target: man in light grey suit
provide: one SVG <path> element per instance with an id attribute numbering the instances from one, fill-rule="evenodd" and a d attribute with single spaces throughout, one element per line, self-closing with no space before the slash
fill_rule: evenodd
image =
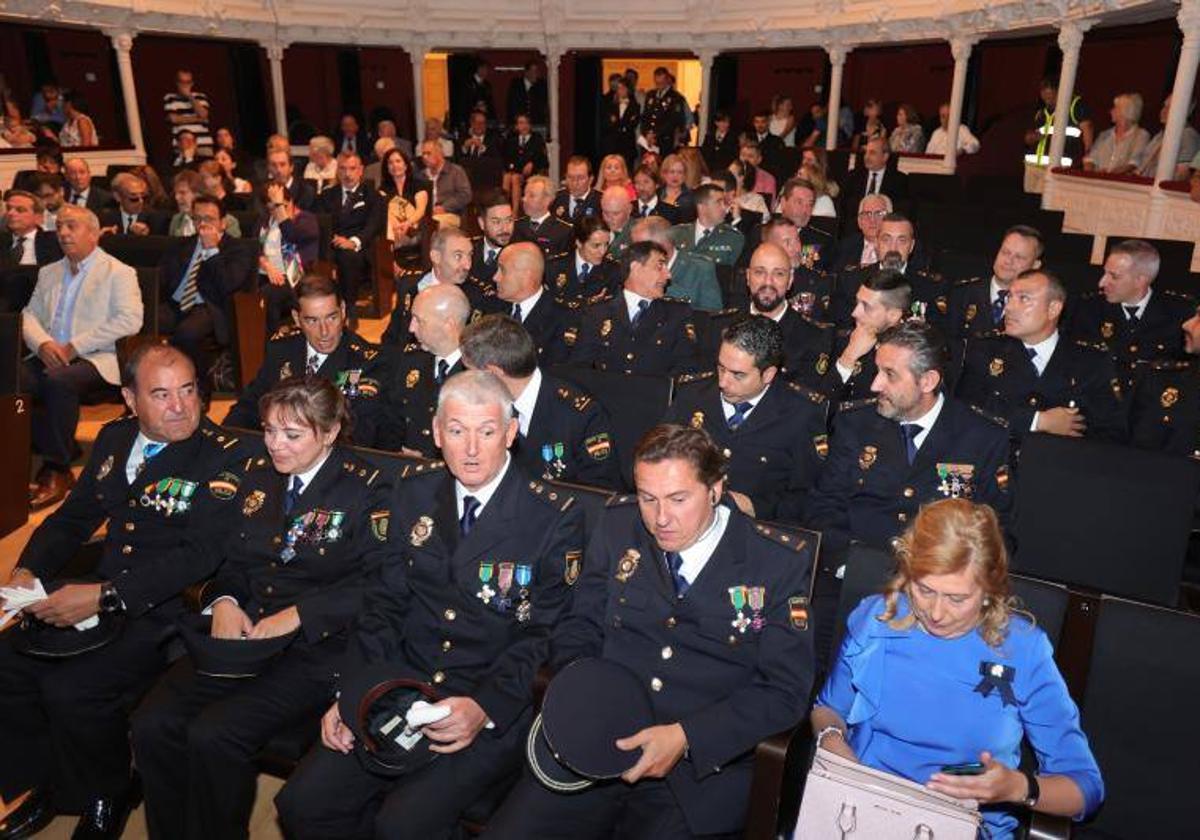
<path id="1" fill-rule="evenodd" d="M 31 508 L 37 511 L 64 498 L 74 481 L 69 467 L 77 452 L 75 433 L 81 401 L 121 383 L 115 342 L 142 329 L 143 305 L 135 271 L 98 248 L 100 225 L 94 212 L 68 204 L 61 209 L 57 217 L 58 236 L 65 258 L 42 268 L 33 294 L 22 315 L 23 338 L 30 352 L 21 367 L 22 390 L 34 395 L 33 446 L 44 462 L 31 493 Z"/>

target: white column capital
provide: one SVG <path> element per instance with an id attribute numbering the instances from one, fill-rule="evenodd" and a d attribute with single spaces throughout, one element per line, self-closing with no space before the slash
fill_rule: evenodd
<path id="1" fill-rule="evenodd" d="M 131 52 L 134 39 L 136 38 L 138 33 L 135 29 L 130 28 L 128 29 L 107 29 L 103 30 L 104 34 L 109 37 L 115 49 L 120 52 L 127 53 Z"/>
<path id="2" fill-rule="evenodd" d="M 711 68 L 714 62 L 716 57 L 720 54 L 720 50 L 713 48 L 702 48 L 694 51 L 702 66 L 706 70 Z"/>
<path id="3" fill-rule="evenodd" d="M 959 62 L 968 60 L 974 45 L 978 42 L 978 36 L 971 36 L 962 35 L 949 38 L 949 43 L 954 61 Z"/>
<path id="4" fill-rule="evenodd" d="M 422 39 L 417 39 L 406 42 L 402 45 L 410 57 L 415 66 L 423 64 L 426 56 L 431 50 L 430 43 Z"/>
<path id="5" fill-rule="evenodd" d="M 1065 20 L 1060 25 L 1057 41 L 1059 48 L 1065 53 L 1079 51 L 1082 45 L 1085 32 L 1091 28 L 1094 22 L 1090 20 Z"/>
<path id="6" fill-rule="evenodd" d="M 290 45 L 289 43 L 280 41 L 264 41 L 259 43 L 264 49 L 269 60 L 274 61 L 282 61 L 285 51 Z"/>
<path id="7" fill-rule="evenodd" d="M 830 61 L 833 66 L 843 66 L 852 47 L 839 43 L 828 43 L 823 46 L 828 55 Z"/>
<path id="8" fill-rule="evenodd" d="M 544 53 L 548 71 L 553 66 L 556 70 L 560 64 L 566 52 L 561 43 L 554 41 L 548 41 Z"/>

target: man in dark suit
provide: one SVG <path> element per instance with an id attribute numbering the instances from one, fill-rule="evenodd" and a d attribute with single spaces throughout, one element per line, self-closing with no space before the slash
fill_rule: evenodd
<path id="1" fill-rule="evenodd" d="M 594 826 L 596 834 L 624 838 L 739 837 L 748 815 L 755 745 L 773 733 L 788 730 L 803 718 L 814 675 L 814 654 L 808 618 L 808 579 L 816 548 L 809 540 L 756 523 L 725 498 L 724 456 L 703 430 L 664 424 L 651 430 L 639 444 L 633 462 L 638 494 L 613 497 L 591 542 L 570 613 L 555 630 L 552 670 L 584 657 L 601 657 L 631 669 L 647 691 L 655 724 L 615 741 L 617 748 L 634 754 L 624 775 L 566 795 L 549 789 L 527 771 L 488 826 L 488 836 L 504 840 L 561 834 L 564 826 Z"/>
<path id="2" fill-rule="evenodd" d="M 146 209 L 149 196 L 148 187 L 143 179 L 128 172 L 121 172 L 113 179 L 112 184 L 117 206 L 103 210 L 99 215 L 102 234 L 112 233 L 138 236 L 159 235 L 166 235 L 169 222 L 168 214 Z"/>
<path id="3" fill-rule="evenodd" d="M 781 139 L 769 131 L 769 125 L 771 114 L 770 110 L 762 110 L 752 116 L 751 130 L 745 133 L 744 137 L 756 143 L 760 154 L 762 167 L 772 174 L 778 181 L 782 181 L 790 177 L 792 173 L 787 171 L 783 164 L 783 158 L 785 154 L 785 147 Z"/>
<path id="4" fill-rule="evenodd" d="M 102 187 L 93 185 L 90 168 L 85 158 L 79 157 L 67 159 L 63 169 L 68 188 L 65 202 L 78 206 L 83 206 L 97 214 L 106 209 L 113 203 L 113 194 Z"/>
<path id="5" fill-rule="evenodd" d="M 476 110 L 471 112 L 463 139 L 458 143 L 457 152 L 460 161 L 489 157 L 498 157 L 502 155 L 504 141 L 498 133 L 488 127 L 486 114 L 482 111 Z"/>
<path id="6" fill-rule="evenodd" d="M 556 217 L 570 224 L 574 224 L 584 217 L 601 217 L 600 194 L 592 188 L 593 183 L 591 165 L 587 156 L 575 155 L 567 160 L 565 170 L 565 188 L 558 191 L 550 207 L 551 213 Z"/>
<path id="7" fill-rule="evenodd" d="M 28 790 L 34 791 L 15 812 L 7 815 L 3 827 L 14 836 L 32 836 L 57 809 L 83 814 L 75 837 L 119 838 L 130 805 L 131 771 L 126 698 L 168 666 L 163 642 L 185 611 L 181 591 L 214 573 L 236 512 L 230 503 L 239 486 L 239 439 L 204 418 L 192 363 L 180 350 L 149 343 L 138 348 L 126 365 L 131 375 L 122 392 L 132 414 L 103 426 L 77 484 L 65 501 L 32 535 L 5 585 L 32 588 L 40 580 L 52 594 L 25 610 L 28 614 L 74 635 L 73 625 L 96 616 L 124 621 L 115 639 L 92 650 L 54 660 L 18 654 L 13 643 L 20 634 L 12 629 L 0 636 L 0 740 L 21 759 L 0 765 L 0 798 L 9 803 Z M 107 522 L 100 560 L 87 582 L 55 580 L 94 533 Z"/>
<path id="8" fill-rule="evenodd" d="M 26 266 L 36 269 L 61 259 L 63 255 L 56 232 L 42 230 L 43 208 L 41 200 L 32 193 L 21 190 L 10 189 L 4 196 L 5 210 L 5 230 L 0 233 L 0 270 Z"/>
<path id="9" fill-rule="evenodd" d="M 1010 284 L 1002 331 L 968 339 L 964 367 L 957 385 L 957 396 L 1005 419 L 1016 446 L 1031 432 L 1088 437 L 1123 443 L 1127 435 L 1125 401 L 1114 364 L 1101 347 L 1070 341 L 1058 331 L 1068 294 L 1057 277 L 1038 269 L 1024 272 Z"/>
<path id="10" fill-rule="evenodd" d="M 256 270 L 256 255 L 253 242 L 228 236 L 224 228 L 224 215 L 220 200 L 203 194 L 193 201 L 193 219 L 197 232 L 194 236 L 174 238 L 159 263 L 159 280 L 161 291 L 159 310 L 160 329 L 170 336 L 171 343 L 183 350 L 195 363 L 203 390 L 207 390 L 206 380 L 216 348 L 229 346 L 233 338 L 230 331 L 230 316 L 233 292 L 246 289 Z"/>
<path id="11" fill-rule="evenodd" d="M 544 257 L 536 245 L 528 242 L 512 243 L 500 254 L 496 279 L 498 310 L 509 315 L 527 330 L 536 345 L 539 364 L 547 366 L 564 362 L 568 357 L 574 338 L 575 315 L 573 311 L 556 300 L 551 292 L 543 285 Z"/>
<path id="12" fill-rule="evenodd" d="M 890 198 L 885 194 L 873 194 L 862 198 L 858 205 L 858 212 L 856 217 L 857 229 L 851 233 L 844 232 L 839 239 L 830 272 L 837 275 L 846 270 L 859 266 L 877 263 L 879 258 L 875 243 L 883 217 L 892 212 L 894 208 Z"/>
<path id="13" fill-rule="evenodd" d="M 477 799 L 509 778 L 521 766 L 527 731 L 533 720 L 534 679 L 549 654 L 550 634 L 569 608 L 571 587 L 579 574 L 584 542 L 581 512 L 573 496 L 531 479 L 507 451 L 519 433 L 510 397 L 502 382 L 485 371 L 469 371 L 451 378 L 444 389 L 433 430 L 446 463 L 405 467 L 394 498 L 389 527 L 394 548 L 366 602 L 340 671 L 342 686 L 362 680 L 367 668 L 384 678 L 414 677 L 433 686 L 450 715 L 420 730 L 440 755 L 411 773 L 391 778 L 368 772 L 353 751 L 360 749 L 335 703 L 322 719 L 322 745 L 315 746 L 275 801 L 288 836 L 303 840 L 334 837 L 387 836 L 441 837 L 449 835 L 464 811 Z"/>
<path id="14" fill-rule="evenodd" d="M 372 142 L 366 130 L 361 125 L 357 115 L 346 113 L 340 117 L 338 129 L 333 135 L 336 148 L 336 154 L 353 153 L 358 155 L 361 161 L 365 163 L 370 161 L 373 153 Z"/>
<path id="15" fill-rule="evenodd" d="M 317 198 L 313 183 L 294 176 L 294 165 L 290 153 L 285 150 L 274 149 L 268 152 L 266 161 L 267 175 L 270 181 L 281 184 L 287 188 L 292 197 L 293 203 L 301 209 L 313 213 L 316 208 Z M 260 197 L 256 195 L 256 201 L 262 202 Z"/>
<path id="16" fill-rule="evenodd" d="M 513 79 L 509 86 L 506 104 L 507 123 L 512 125 L 519 114 L 527 114 L 535 127 L 546 127 L 548 123 L 548 90 L 546 82 L 542 75 L 542 65 L 539 59 L 530 59 L 524 65 L 522 75 Z"/>
<path id="17" fill-rule="evenodd" d="M 621 270 L 625 277 L 621 292 L 609 299 L 593 304 L 585 310 L 569 362 L 630 374 L 673 375 L 694 372 L 706 365 L 701 361 L 691 305 L 664 297 L 670 276 L 667 266 L 668 253 L 664 247 L 653 241 L 631 243 L 621 258 Z"/>
<path id="18" fill-rule="evenodd" d="M 565 253 L 547 260 L 544 272 L 544 284 L 556 297 L 572 302 L 585 303 L 620 292 L 619 263 L 607 255 L 612 236 L 603 218 L 586 216 L 574 224 L 573 247 Z"/>
<path id="19" fill-rule="evenodd" d="M 462 335 L 462 356 L 468 368 L 486 370 L 498 377 L 513 396 L 514 412 L 519 424 L 519 433 L 512 447 L 514 456 L 530 475 L 615 489 L 621 486 L 619 461 L 614 450 L 611 420 L 606 410 L 593 396 L 576 385 L 547 374 L 539 364 L 536 348 L 529 333 L 509 317 L 492 313 L 467 326 Z"/>
<path id="20" fill-rule="evenodd" d="M 726 169 L 738 157 L 737 137 L 731 130 L 731 120 L 729 114 L 725 111 L 718 111 L 714 118 L 714 122 L 707 132 L 701 147 L 701 153 L 711 173 Z"/>
<path id="21" fill-rule="evenodd" d="M 381 233 L 385 220 L 384 206 L 375 190 L 366 188 L 362 181 L 363 167 L 362 160 L 357 154 L 344 153 L 338 157 L 337 169 L 340 188 L 325 191 L 319 198 L 319 208 L 332 216 L 334 260 L 343 297 L 349 307 L 349 324 L 352 330 L 357 327 L 357 303 L 360 286 L 369 276 L 371 252 L 375 238 Z"/>
<path id="22" fill-rule="evenodd" d="M 550 214 L 550 205 L 554 196 L 550 179 L 539 174 L 526 180 L 522 204 L 525 214 L 515 223 L 512 242 L 535 242 L 547 257 L 558 255 L 568 250 L 571 246 L 573 231 L 571 224 Z"/>
<path id="23" fill-rule="evenodd" d="M 494 288 L 494 280 L 500 251 L 511 242 L 514 231 L 514 216 L 509 198 L 501 190 L 487 190 L 478 203 L 478 223 L 482 234 L 472 238 L 472 257 L 470 274 L 488 287 Z"/>
<path id="24" fill-rule="evenodd" d="M 1003 525 L 1007 523 L 1011 502 L 1008 467 L 1009 437 L 1005 422 L 944 394 L 945 346 L 937 330 L 917 318 L 898 325 L 880 335 L 876 358 L 879 372 L 871 386 L 876 397 L 843 405 L 834 421 L 830 454 L 809 505 L 808 525 L 823 531 L 822 548 L 842 549 L 852 540 L 883 548 L 903 530 L 922 504 L 942 498 L 963 497 L 992 506 Z"/>
<path id="25" fill-rule="evenodd" d="M 281 329 L 268 341 L 265 357 L 254 380 L 243 391 L 222 422 L 226 426 L 255 429 L 260 427 L 259 399 L 279 381 L 290 377 L 311 374 L 330 379 L 343 394 L 353 419 L 350 441 L 361 446 L 374 446 L 386 388 L 392 385 L 386 358 L 379 347 L 346 328 L 346 307 L 334 281 L 311 273 L 296 284 L 296 308 L 292 313 L 294 324 Z"/>
<path id="26" fill-rule="evenodd" d="M 975 277 L 959 281 L 951 288 L 949 298 L 949 313 L 945 324 L 948 335 L 958 339 L 987 334 L 1004 329 L 1004 313 L 1010 285 L 1018 276 L 1027 271 L 1041 268 L 1041 259 L 1044 249 L 1044 241 L 1040 232 L 1031 226 L 1017 225 L 1006 230 L 994 259 L 992 277 Z M 1063 312 L 1061 322 L 1065 325 L 1067 312 Z"/>
<path id="27" fill-rule="evenodd" d="M 783 332 L 768 316 L 750 315 L 724 328 L 715 370 L 681 377 L 665 421 L 705 429 L 728 459 L 727 492 L 745 514 L 774 521 L 802 522 L 805 504 L 828 451 L 827 421 L 828 405 L 826 397 L 799 384 L 785 382 L 780 375 L 783 356 Z"/>
<path id="28" fill-rule="evenodd" d="M 842 188 L 840 214 L 842 231 L 851 230 L 851 220 L 855 218 L 860 201 L 867 194 L 886 194 L 892 201 L 894 207 L 902 207 L 909 194 L 908 177 L 894 166 L 889 166 L 890 150 L 886 138 L 877 137 L 867 141 L 860 158 L 860 164 L 848 176 Z"/>

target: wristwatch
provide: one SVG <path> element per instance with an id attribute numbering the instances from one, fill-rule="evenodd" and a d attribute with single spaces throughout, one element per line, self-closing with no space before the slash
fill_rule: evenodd
<path id="1" fill-rule="evenodd" d="M 124 605 L 120 596 L 112 582 L 106 582 L 102 584 L 99 601 L 99 611 L 105 613 L 115 613 L 124 610 Z"/>
<path id="2" fill-rule="evenodd" d="M 1031 808 L 1035 806 L 1040 797 L 1040 787 L 1037 780 L 1036 775 L 1032 770 L 1026 769 L 1020 770 L 1027 779 L 1028 786 L 1027 795 L 1023 802 L 1024 806 Z"/>

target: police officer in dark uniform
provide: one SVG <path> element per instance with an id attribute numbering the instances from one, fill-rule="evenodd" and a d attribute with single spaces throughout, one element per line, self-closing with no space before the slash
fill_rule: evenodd
<path id="1" fill-rule="evenodd" d="M 642 110 L 641 133 L 653 132 L 657 140 L 657 144 L 663 156 L 670 155 L 685 138 L 683 136 L 687 122 L 686 113 L 688 105 L 684 97 L 673 87 L 674 79 L 665 67 L 657 67 L 654 72 L 655 89 L 648 92 Z"/>
<path id="2" fill-rule="evenodd" d="M 514 217 L 511 202 L 501 191 L 493 189 L 485 191 L 478 203 L 478 223 L 482 234 L 472 238 L 472 259 L 469 277 L 477 279 L 484 289 L 495 289 L 493 280 L 500 251 L 511 242 L 514 226 Z"/>
<path id="3" fill-rule="evenodd" d="M 877 264 L 849 269 L 838 276 L 829 318 L 843 328 L 851 325 L 857 290 L 867 276 L 882 268 L 898 271 L 906 277 L 912 290 L 910 303 L 911 313 L 937 326 L 944 323 L 949 311 L 949 291 L 941 276 L 917 270 L 909 264 L 916 242 L 913 223 L 900 213 L 889 213 L 882 220 L 876 242 L 880 260 Z"/>
<path id="4" fill-rule="evenodd" d="M 745 514 L 775 521 L 802 522 L 804 506 L 828 450 L 827 422 L 828 404 L 824 396 L 801 385 L 784 381 L 779 375 L 783 346 L 782 329 L 773 321 L 761 315 L 748 316 L 724 329 L 715 371 L 680 377 L 665 421 L 705 429 L 729 461 L 727 491 Z"/>
<path id="5" fill-rule="evenodd" d="M 57 810 L 83 814 L 75 837 L 119 838 L 129 806 L 130 768 L 126 695 L 137 690 L 167 665 L 163 642 L 184 610 L 181 591 L 213 573 L 220 559 L 220 544 L 232 527 L 240 454 L 239 439 L 204 419 L 193 364 L 181 351 L 164 345 L 148 344 L 137 349 L 126 364 L 123 395 L 134 415 L 108 423 L 101 431 L 79 481 L 62 505 L 32 534 L 7 585 L 32 588 L 39 579 L 52 594 L 25 612 L 64 631 L 101 613 L 124 621 L 117 637 L 100 648 L 54 661 L 17 654 L 12 643 L 20 631 L 10 629 L 0 637 L 0 738 L 10 755 L 0 771 L 0 797 L 9 802 L 30 788 L 34 792 L 4 823 L 13 836 L 30 835 Z M 102 557 L 86 582 L 58 583 L 53 579 L 96 530 L 108 521 Z"/>
<path id="6" fill-rule="evenodd" d="M 788 255 L 792 271 L 792 278 L 787 296 L 791 307 L 803 317 L 819 322 L 826 322 L 833 292 L 834 276 L 819 267 L 818 251 L 811 250 L 816 243 L 812 240 L 820 233 L 808 229 L 801 231 L 792 220 L 783 216 L 778 216 L 766 223 L 761 229 L 762 242 L 777 245 Z M 735 291 L 740 292 L 741 286 L 735 282 Z"/>
<path id="7" fill-rule="evenodd" d="M 1139 362 L 1138 385 L 1133 400 L 1130 442 L 1136 447 L 1163 451 L 1200 460 L 1200 367 L 1195 360 L 1200 354 L 1200 308 L 1182 325 L 1185 352 L 1190 356 L 1188 361 Z"/>
<path id="8" fill-rule="evenodd" d="M 570 248 L 573 237 L 573 229 L 571 224 L 553 215 L 549 208 L 555 194 L 550 179 L 542 174 L 526 179 L 522 203 L 524 214 L 514 225 L 512 242 L 535 242 L 547 257 L 563 253 Z"/>
<path id="9" fill-rule="evenodd" d="M 245 836 L 254 802 L 257 771 L 253 758 L 273 736 L 314 718 L 326 708 L 333 686 L 332 676 L 345 649 L 348 627 L 361 610 L 367 584 L 385 559 L 391 486 L 380 470 L 337 444 L 347 437 L 352 420 L 346 400 L 327 378 L 293 377 L 276 384 L 264 398 L 265 451 L 250 459 L 233 505 L 240 513 L 217 576 L 205 586 L 201 600 L 212 617 L 207 636 L 275 650 L 269 640 L 292 636 L 285 650 L 238 678 L 209 670 L 203 656 L 181 659 L 158 684 L 133 716 L 133 743 L 145 795 L 147 824 L 151 838 L 221 838 Z"/>
<path id="10" fill-rule="evenodd" d="M 282 328 L 268 342 L 265 358 L 255 378 L 243 391 L 222 422 L 228 426 L 257 429 L 260 423 L 258 401 L 276 382 L 298 375 L 313 374 L 330 379 L 345 397 L 354 420 L 352 438 L 357 445 L 374 446 L 382 403 L 381 389 L 390 376 L 380 349 L 346 328 L 346 307 L 336 284 L 324 276 L 312 274 L 303 278 L 295 287 L 297 303 L 293 316 L 296 326 Z"/>
<path id="11" fill-rule="evenodd" d="M 1072 320 L 1071 334 L 1076 339 L 1105 345 L 1129 387 L 1133 387 L 1136 362 L 1177 359 L 1183 356 L 1181 325 L 1194 313 L 1195 302 L 1182 295 L 1152 288 L 1160 266 L 1160 255 L 1151 244 L 1141 240 L 1125 240 L 1113 246 L 1104 264 L 1104 273 L 1099 282 L 1099 293 L 1081 298 Z"/>
<path id="12" fill-rule="evenodd" d="M 481 281 L 469 274 L 474 252 L 471 241 L 459 228 L 444 226 L 436 231 L 431 239 L 430 252 L 431 271 L 424 273 L 417 271 L 404 272 L 397 280 L 395 305 L 380 344 L 403 349 L 413 342 L 414 338 L 410 330 L 413 302 L 418 293 L 432 286 L 441 284 L 458 286 L 468 300 L 471 318 L 496 309 L 494 283 Z"/>
<path id="13" fill-rule="evenodd" d="M 913 318 L 882 333 L 875 357 L 879 372 L 872 387 L 877 397 L 842 405 L 833 424 L 831 451 L 809 504 L 808 526 L 823 531 L 822 546 L 838 550 L 852 540 L 883 548 L 900 533 L 923 503 L 946 497 L 966 497 L 992 506 L 1004 525 L 1011 506 L 1008 463 L 1009 437 L 1005 422 L 944 394 L 945 346 L 935 327 Z"/>
<path id="14" fill-rule="evenodd" d="M 405 468 L 391 508 L 391 550 L 364 609 L 340 672 L 344 683 L 369 666 L 394 665 L 395 674 L 421 680 L 442 697 L 438 705 L 451 708 L 449 716 L 420 730 L 440 755 L 427 765 L 397 779 L 372 775 L 350 752 L 355 747 L 335 704 L 322 721 L 322 745 L 313 749 L 276 799 L 281 821 L 290 838 L 362 837 L 421 838 L 449 836 L 461 813 L 518 769 L 532 712 L 534 680 L 548 653 L 550 634 L 568 609 L 571 587 L 582 569 L 582 517 L 573 497 L 531 480 L 506 451 L 518 432 L 506 386 L 485 371 L 470 371 L 455 376 L 443 391 L 435 429 L 446 462 Z"/>
<path id="15" fill-rule="evenodd" d="M 614 295 L 620 290 L 619 263 L 606 255 L 613 237 L 602 217 L 586 216 L 574 224 L 574 247 L 562 254 L 549 258 L 545 264 L 544 281 L 547 288 L 553 295 L 566 301 L 585 303 L 607 295 Z"/>
<path id="16" fill-rule="evenodd" d="M 550 207 L 551 214 L 569 224 L 575 225 L 582 219 L 591 217 L 601 218 L 600 193 L 593 188 L 591 162 L 586 156 L 574 155 L 566 161 L 564 181 L 566 186 L 557 192 Z"/>
<path id="17" fill-rule="evenodd" d="M 435 457 L 437 453 L 433 440 L 432 421 L 440 388 L 449 377 L 464 370 L 460 349 L 460 336 L 470 314 L 470 306 L 458 286 L 437 284 L 418 294 L 412 306 L 412 330 L 416 341 L 406 348 L 393 365 L 391 378 L 386 392 L 382 417 L 377 435 L 379 448 Z"/>
<path id="18" fill-rule="evenodd" d="M 833 236 L 811 224 L 816 200 L 816 189 L 810 181 L 801 177 L 792 177 L 786 181 L 780 191 L 779 216 L 788 219 L 796 226 L 801 246 L 799 263 L 809 270 L 828 273 L 836 256 L 836 244 Z"/>
<path id="19" fill-rule="evenodd" d="M 962 339 L 1004 329 L 1004 311 L 1009 292 L 1009 285 L 1023 272 L 1041 267 L 1041 257 L 1044 251 L 1044 241 L 1040 231 L 1028 225 L 1016 225 L 1006 231 L 994 259 L 992 277 L 975 277 L 956 282 L 950 289 L 948 316 L 945 323 L 947 333 L 951 338 Z"/>
<path id="20" fill-rule="evenodd" d="M 650 240 L 631 244 L 621 258 L 622 271 L 625 275 L 621 293 L 589 307 L 584 313 L 570 358 L 571 363 L 590 365 L 600 370 L 622 371 L 628 374 L 675 375 L 694 371 L 702 366 L 691 308 L 686 302 L 663 298 L 669 278 L 666 249 Z"/>
<path id="21" fill-rule="evenodd" d="M 512 446 L 513 455 L 529 475 L 614 489 L 621 488 L 619 461 L 615 453 L 610 417 L 602 405 L 591 395 L 576 385 L 545 373 L 539 366 L 536 349 L 528 332 L 510 318 L 500 315 L 488 315 L 469 325 L 462 335 L 462 355 L 468 369 L 486 369 L 502 381 L 514 398 L 514 408 L 519 424 L 519 433 Z"/>
<path id="22" fill-rule="evenodd" d="M 543 284 L 544 258 L 539 248 L 531 242 L 512 243 L 501 255 L 496 275 L 497 299 L 511 317 L 523 326 L 534 340 L 540 365 L 556 364 L 566 360 L 578 321 L 575 310 L 558 301 Z"/>
<path id="23" fill-rule="evenodd" d="M 739 835 L 747 817 L 755 745 L 773 733 L 791 729 L 805 713 L 813 676 L 813 650 L 808 624 L 808 577 L 816 546 L 804 538 L 760 525 L 722 498 L 725 463 L 720 451 L 704 431 L 667 424 L 653 428 L 640 442 L 634 457 L 638 496 L 614 496 L 592 541 L 570 615 L 554 633 L 552 668 L 586 657 L 600 657 L 630 668 L 647 688 L 656 724 L 616 741 L 617 748 L 641 755 L 623 776 L 568 795 L 548 789 L 528 771 L 487 826 L 486 838 L 571 837 L 584 825 L 596 836 L 667 839 Z"/>
<path id="24" fill-rule="evenodd" d="M 1058 278 L 1045 271 L 1035 269 L 1025 272 L 1010 284 L 1006 304 L 1005 331 L 968 340 L 964 367 L 957 385 L 957 396 L 1006 419 L 1014 443 L 1019 443 L 1030 431 L 1096 438 L 1122 443 L 1127 437 L 1127 418 L 1120 380 L 1112 363 L 1102 347 L 1069 341 L 1057 329 L 1068 295 Z"/>
<path id="25" fill-rule="evenodd" d="M 877 372 L 875 357 L 879 335 L 902 321 L 909 310 L 911 287 L 905 275 L 886 269 L 878 269 L 858 287 L 853 315 L 854 329 L 838 331 L 835 339 L 832 363 L 819 358 L 815 372 L 821 379 L 817 387 L 833 401 L 844 401 L 864 399 L 871 396 Z"/>

